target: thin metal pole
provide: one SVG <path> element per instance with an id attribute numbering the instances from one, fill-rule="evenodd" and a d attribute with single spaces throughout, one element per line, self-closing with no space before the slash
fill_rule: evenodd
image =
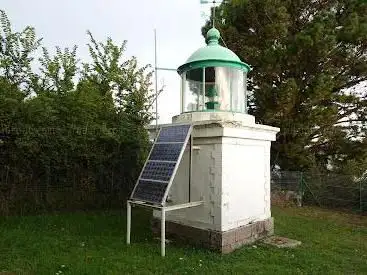
<path id="1" fill-rule="evenodd" d="M 185 71 L 182 75 L 182 98 L 181 105 L 182 103 L 181 108 L 181 113 L 187 111 L 185 110 L 186 98 L 186 73 Z"/>
<path id="2" fill-rule="evenodd" d="M 158 95 L 157 72 L 157 42 L 156 33 L 156 29 L 154 29 L 154 40 L 155 58 L 155 98 L 156 120 L 156 131 L 158 131 Z"/>
<path id="3" fill-rule="evenodd" d="M 189 156 L 190 154 L 189 162 L 190 160 L 189 169 L 189 188 L 188 192 L 189 192 L 188 196 L 189 198 L 189 202 L 191 202 L 191 190 L 192 174 L 192 159 L 193 143 L 193 137 L 191 134 L 190 139 L 190 149 Z"/>
<path id="4" fill-rule="evenodd" d="M 129 246 L 130 243 L 131 229 L 131 206 L 130 202 L 127 202 L 127 237 L 126 242 Z"/>
<path id="5" fill-rule="evenodd" d="M 205 84 L 206 86 L 205 78 L 206 80 L 205 72 L 206 68 L 204 66 L 203 71 L 203 83 L 202 87 L 203 91 L 202 96 L 202 110 L 205 110 L 206 109 L 205 102 Z"/>
<path id="6" fill-rule="evenodd" d="M 172 71 L 177 72 L 177 69 L 173 68 L 165 68 L 157 67 L 157 70 Z"/>
<path id="7" fill-rule="evenodd" d="M 161 213 L 161 256 L 164 257 L 165 257 L 165 210 L 166 209 L 162 208 Z"/>
<path id="8" fill-rule="evenodd" d="M 213 1 L 213 14 L 212 23 L 212 27 L 215 28 L 215 3 L 217 2 Z"/>
<path id="9" fill-rule="evenodd" d="M 180 85 L 181 83 L 180 88 L 180 113 L 184 112 L 183 111 L 183 91 L 184 93 L 183 89 L 184 83 L 183 84 L 184 80 L 183 82 L 183 76 L 180 76 L 180 82 L 181 80 Z"/>

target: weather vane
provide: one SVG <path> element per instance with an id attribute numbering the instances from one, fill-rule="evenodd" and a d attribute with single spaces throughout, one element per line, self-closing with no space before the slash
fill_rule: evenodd
<path id="1" fill-rule="evenodd" d="M 221 4 L 226 2 L 228 1 L 222 0 L 223 1 L 213 0 L 200 0 L 200 4 L 210 4 L 214 5 L 212 7 L 212 13 L 213 11 L 212 18 L 212 26 L 214 29 L 215 25 L 215 12 L 216 4 Z M 205 12 L 203 12 L 202 15 L 203 17 L 206 16 Z"/>

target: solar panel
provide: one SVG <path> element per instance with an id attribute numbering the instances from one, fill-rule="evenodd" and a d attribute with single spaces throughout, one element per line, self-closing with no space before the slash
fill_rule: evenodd
<path id="1" fill-rule="evenodd" d="M 188 132 L 191 126 L 189 125 L 178 125 L 176 126 L 164 127 L 160 132 L 157 142 L 184 142 L 186 138 Z"/>
<path id="2" fill-rule="evenodd" d="M 142 173 L 141 178 L 146 179 L 151 179 L 165 181 L 169 181 L 175 167 L 175 162 L 170 163 L 164 162 L 154 162 L 148 161 Z"/>
<path id="3" fill-rule="evenodd" d="M 140 200 L 152 203 L 157 203 L 161 202 L 166 190 L 168 183 L 169 182 L 158 182 L 146 180 L 139 180 L 136 187 L 133 198 L 134 199 Z"/>
<path id="4" fill-rule="evenodd" d="M 161 143 L 157 143 L 153 148 L 153 149 L 149 158 L 149 160 L 173 161 L 177 161 L 178 158 L 182 148 L 182 143 L 165 143 L 167 144 Z"/>
<path id="5" fill-rule="evenodd" d="M 192 129 L 191 125 L 174 125 L 170 126 L 165 126 L 161 128 L 137 182 L 131 196 L 131 199 L 139 200 L 155 204 L 164 204 L 167 189 L 169 188 L 181 159 L 184 150 L 188 142 Z"/>

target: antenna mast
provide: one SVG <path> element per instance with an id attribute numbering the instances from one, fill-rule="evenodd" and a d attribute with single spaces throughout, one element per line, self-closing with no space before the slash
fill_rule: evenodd
<path id="1" fill-rule="evenodd" d="M 156 125 L 156 132 L 158 132 L 158 86 L 157 81 L 158 83 L 157 76 L 157 44 L 156 33 L 156 29 L 154 29 L 154 43 L 155 59 L 154 57 L 155 63 L 154 67 L 155 77 L 155 108 L 156 122 L 155 127 Z"/>
<path id="2" fill-rule="evenodd" d="M 216 1 L 214 0 L 213 3 L 213 8 L 212 6 L 213 11 L 212 20 L 212 27 L 215 28 L 215 10 L 216 6 L 215 5 Z"/>
<path id="3" fill-rule="evenodd" d="M 160 92 L 162 89 L 159 92 L 158 87 L 158 72 L 159 70 L 168 71 L 172 71 L 176 72 L 176 69 L 174 68 L 164 68 L 158 67 L 157 60 L 157 32 L 155 28 L 154 31 L 154 65 L 155 85 L 155 96 L 154 100 L 155 106 L 155 116 L 156 118 L 155 123 L 156 133 L 158 133 L 158 120 L 159 116 L 158 109 L 158 99 Z"/>

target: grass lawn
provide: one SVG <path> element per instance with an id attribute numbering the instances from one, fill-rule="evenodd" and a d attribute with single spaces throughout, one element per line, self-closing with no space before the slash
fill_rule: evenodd
<path id="1" fill-rule="evenodd" d="M 272 207 L 276 234 L 300 240 L 304 244 L 294 249 L 279 249 L 258 244 L 240 249 L 229 255 L 222 255 L 204 250 L 170 244 L 167 247 L 165 258 L 161 258 L 159 241 L 153 239 L 150 232 L 149 212 L 134 208 L 133 213 L 132 246 L 125 246 L 125 215 L 120 212 L 100 212 L 18 217 L 0 217 L 0 274 L 172 274 L 338 274 L 367 274 L 367 217 L 356 216 L 313 208 L 290 208 Z"/>

